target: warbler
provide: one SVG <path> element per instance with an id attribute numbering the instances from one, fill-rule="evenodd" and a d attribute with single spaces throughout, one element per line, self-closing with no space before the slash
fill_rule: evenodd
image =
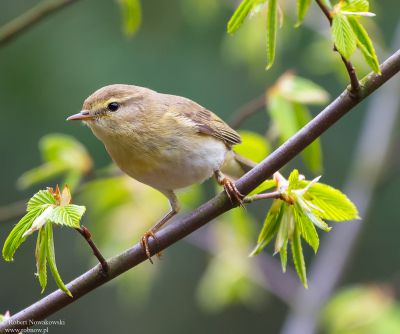
<path id="1" fill-rule="evenodd" d="M 80 120 L 89 126 L 95 136 L 102 142 L 112 159 L 122 171 L 131 177 L 160 191 L 168 198 L 172 210 L 142 236 L 140 243 L 151 263 L 151 254 L 148 241 L 150 237 L 156 238 L 155 233 L 181 209 L 175 191 L 196 183 L 200 183 L 214 175 L 219 184 L 223 185 L 228 197 L 233 201 L 242 202 L 243 197 L 230 178 L 223 174 L 222 169 L 227 169 L 233 178 L 243 173 L 252 164 L 244 158 L 236 155 L 232 150 L 232 146 L 241 142 L 239 134 L 213 113 L 190 99 L 178 96 L 159 93 L 150 89 L 132 85 L 114 84 L 98 89 L 84 101 L 82 111 L 67 118 L 67 120 Z"/>

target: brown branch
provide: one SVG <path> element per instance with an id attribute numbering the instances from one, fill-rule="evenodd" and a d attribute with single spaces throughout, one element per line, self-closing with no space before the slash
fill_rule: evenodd
<path id="1" fill-rule="evenodd" d="M 347 70 L 350 81 L 350 87 L 351 85 L 350 93 L 351 91 L 350 97 L 357 99 L 361 96 L 359 96 L 360 90 L 360 84 L 356 74 L 355 69 L 351 62 L 344 57 L 334 45 L 334 51 L 338 52 Z M 331 27 L 332 25 L 332 16 L 330 11 L 329 10 L 321 0 L 316 0 L 317 3 L 320 8 L 328 20 L 330 25 Z"/>
<path id="2" fill-rule="evenodd" d="M 235 129 L 239 128 L 242 123 L 251 116 L 266 106 L 266 95 L 264 92 L 263 94 L 256 98 L 250 101 L 240 108 L 234 115 L 230 123 L 230 126 Z"/>
<path id="3" fill-rule="evenodd" d="M 44 0 L 24 13 L 20 16 L 14 19 L 6 24 L 0 28 L 0 46 L 2 46 L 9 42 L 25 31 L 51 14 L 64 7 L 77 1 L 78 0 Z"/>
<path id="4" fill-rule="evenodd" d="M 381 76 L 372 73 L 362 80 L 362 84 L 360 92 L 360 99 L 354 99 L 350 96 L 350 92 L 346 90 L 311 121 L 286 142 L 255 167 L 236 182 L 236 186 L 242 194 L 247 194 L 298 154 L 364 99 L 400 71 L 400 49 L 381 65 Z M 108 261 L 109 269 L 108 277 L 103 276 L 100 264 L 93 268 L 68 284 L 68 288 L 74 297 L 70 297 L 60 290 L 54 292 L 14 315 L 7 321 L 0 323 L 0 333 L 4 333 L 8 330 L 26 328 L 25 322 L 44 319 L 70 304 L 86 294 L 141 263 L 147 259 L 140 245 L 137 244 L 130 249 Z M 166 248 L 195 231 L 216 217 L 233 208 L 226 195 L 222 192 L 192 212 L 176 220 L 157 233 L 158 242 L 150 241 L 152 251 L 156 253 Z"/>

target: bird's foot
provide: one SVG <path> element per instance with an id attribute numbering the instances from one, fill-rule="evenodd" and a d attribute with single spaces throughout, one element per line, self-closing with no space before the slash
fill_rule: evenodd
<path id="1" fill-rule="evenodd" d="M 238 204 L 242 207 L 244 207 L 244 204 L 243 206 L 245 196 L 242 194 L 240 192 L 236 187 L 233 181 L 228 178 L 229 177 L 225 177 L 220 181 L 223 186 L 226 193 L 232 204 Z"/>
<path id="2" fill-rule="evenodd" d="M 146 255 L 149 261 L 153 264 L 153 262 L 151 258 L 151 253 L 148 240 L 151 236 L 158 244 L 158 240 L 156 236 L 152 230 L 150 229 L 141 237 L 140 242 L 141 247 Z M 161 255 L 161 252 L 158 252 L 157 255 L 160 259 Z"/>

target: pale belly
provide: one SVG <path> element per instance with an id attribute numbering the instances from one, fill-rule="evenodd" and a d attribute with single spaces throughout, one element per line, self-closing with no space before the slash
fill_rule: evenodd
<path id="1" fill-rule="evenodd" d="M 112 145 L 113 149 L 106 147 L 111 156 L 116 163 L 126 174 L 139 181 L 160 190 L 173 190 L 183 188 L 196 183 L 200 183 L 211 177 L 216 170 L 220 168 L 228 151 L 224 143 L 212 137 L 202 136 L 193 141 L 188 145 L 179 142 L 179 140 L 174 143 L 169 145 L 165 142 L 162 146 L 154 146 L 152 150 L 145 151 L 140 148 L 130 146 L 126 147 Z"/>

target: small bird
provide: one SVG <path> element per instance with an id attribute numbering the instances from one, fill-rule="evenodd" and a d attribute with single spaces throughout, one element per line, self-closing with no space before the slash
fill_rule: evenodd
<path id="1" fill-rule="evenodd" d="M 104 145 L 110 156 L 123 172 L 133 178 L 158 190 L 168 198 L 171 208 L 168 214 L 143 235 L 140 242 L 144 251 L 151 263 L 151 253 L 148 241 L 150 237 L 157 240 L 155 234 L 163 225 L 179 212 L 180 207 L 175 190 L 187 187 L 196 183 L 200 183 L 214 175 L 218 183 L 223 186 L 231 201 L 241 204 L 243 196 L 236 188 L 231 179 L 223 174 L 222 170 L 228 170 L 231 177 L 241 176 L 250 164 L 246 159 L 235 154 L 232 150 L 232 146 L 241 142 L 240 135 L 212 112 L 189 99 L 174 95 L 162 94 L 150 89 L 132 85 L 114 84 L 98 89 L 84 101 L 82 111 L 67 118 L 67 120 L 80 120 L 89 126 L 93 133 Z"/>

